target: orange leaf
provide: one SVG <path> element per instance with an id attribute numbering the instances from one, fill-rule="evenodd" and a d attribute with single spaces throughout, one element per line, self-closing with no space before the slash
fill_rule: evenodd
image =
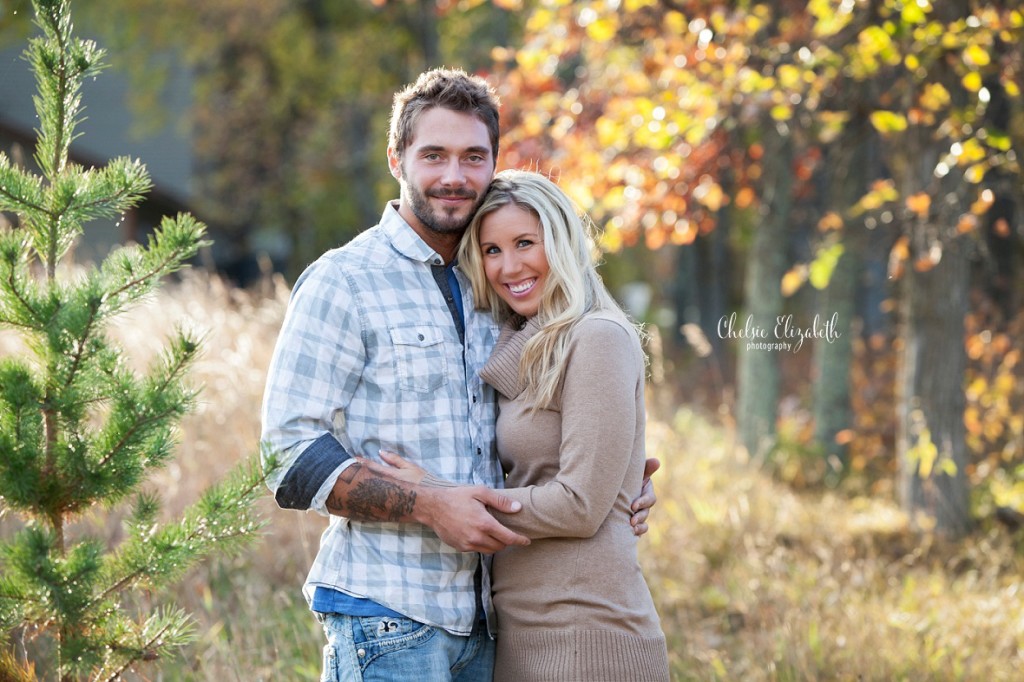
<path id="1" fill-rule="evenodd" d="M 807 278 L 807 267 L 803 265 L 797 265 L 790 269 L 783 277 L 781 283 L 781 293 L 785 296 L 790 296 L 799 289 Z"/>
<path id="2" fill-rule="evenodd" d="M 665 230 L 656 227 L 656 228 L 645 230 L 645 244 L 648 249 L 654 251 L 662 247 L 666 242 L 666 237 Z"/>
<path id="3" fill-rule="evenodd" d="M 961 215 L 957 225 L 957 231 L 960 235 L 974 231 L 978 225 L 978 219 L 976 215 L 967 213 Z"/>
<path id="4" fill-rule="evenodd" d="M 753 189 L 749 187 L 743 187 L 736 193 L 735 202 L 737 208 L 742 209 L 747 208 L 753 204 L 756 198 L 756 195 Z"/>
<path id="5" fill-rule="evenodd" d="M 846 445 L 854 440 L 855 434 L 852 429 L 844 429 L 837 432 L 834 439 L 837 445 Z"/>
<path id="6" fill-rule="evenodd" d="M 696 238 L 698 231 L 691 221 L 687 220 L 682 220 L 677 222 L 671 234 L 671 242 L 676 245 L 686 245 L 692 243 Z"/>
<path id="7" fill-rule="evenodd" d="M 1005 218 L 1000 218 L 995 221 L 993 228 L 997 236 L 1005 238 L 1009 237 L 1011 232 L 1008 222 Z"/>
<path id="8" fill-rule="evenodd" d="M 968 432 L 976 436 L 980 436 L 983 431 L 983 426 L 976 408 L 971 407 L 964 411 L 964 424 Z"/>
<path id="9" fill-rule="evenodd" d="M 932 259 L 926 256 L 922 256 L 914 262 L 914 269 L 918 272 L 926 272 L 934 268 L 935 264 Z"/>
<path id="10" fill-rule="evenodd" d="M 926 192 L 920 192 L 906 198 L 906 205 L 908 209 L 920 217 L 926 217 L 930 208 L 931 198 Z"/>
<path id="11" fill-rule="evenodd" d="M 896 241 L 891 250 L 889 255 L 888 270 L 888 276 L 895 279 L 901 277 L 903 273 L 906 261 L 909 257 L 909 239 L 905 234 Z"/>
<path id="12" fill-rule="evenodd" d="M 985 349 L 985 342 L 980 335 L 975 334 L 968 337 L 965 344 L 965 349 L 968 357 L 974 360 L 981 358 Z"/>
<path id="13" fill-rule="evenodd" d="M 985 189 L 975 202 L 971 206 L 971 212 L 975 215 L 981 215 L 987 212 L 995 201 L 995 194 L 989 189 Z"/>
<path id="14" fill-rule="evenodd" d="M 844 223 L 840 215 L 836 212 L 832 211 L 825 214 L 819 221 L 817 225 L 818 229 L 823 232 L 842 229 Z"/>

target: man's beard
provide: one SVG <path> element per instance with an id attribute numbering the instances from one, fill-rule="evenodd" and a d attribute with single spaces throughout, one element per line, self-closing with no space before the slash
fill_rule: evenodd
<path id="1" fill-rule="evenodd" d="M 431 231 L 441 234 L 460 234 L 466 230 L 481 202 L 476 193 L 469 189 L 448 191 L 438 190 L 424 193 L 410 183 L 406 183 L 406 187 L 409 197 L 410 208 L 418 220 Z M 464 217 L 456 215 L 457 208 L 445 209 L 440 213 L 434 210 L 429 203 L 429 197 L 454 197 L 467 198 L 473 200 L 473 206 Z"/>

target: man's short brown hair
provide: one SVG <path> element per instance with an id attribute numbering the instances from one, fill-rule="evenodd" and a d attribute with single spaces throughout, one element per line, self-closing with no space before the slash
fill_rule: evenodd
<path id="1" fill-rule="evenodd" d="M 494 163 L 496 163 L 499 145 L 499 101 L 494 91 L 484 79 L 469 75 L 459 69 L 438 68 L 422 73 L 414 83 L 395 94 L 390 124 L 388 144 L 400 160 L 411 140 L 414 127 L 421 113 L 433 108 L 439 107 L 476 116 L 487 128 L 491 142 Z"/>

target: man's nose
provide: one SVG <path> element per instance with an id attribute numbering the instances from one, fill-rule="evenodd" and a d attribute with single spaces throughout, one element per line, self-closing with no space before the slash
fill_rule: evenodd
<path id="1" fill-rule="evenodd" d="M 460 159 L 452 158 L 446 164 L 442 178 L 442 182 L 447 185 L 460 185 L 465 183 L 465 175 L 463 171 Z"/>

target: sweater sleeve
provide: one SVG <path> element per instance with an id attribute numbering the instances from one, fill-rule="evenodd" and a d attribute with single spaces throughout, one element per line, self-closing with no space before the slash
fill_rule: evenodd
<path id="1" fill-rule="evenodd" d="M 592 537 L 607 517 L 623 487 L 633 452 L 639 418 L 637 392 L 642 390 L 643 360 L 637 339 L 622 326 L 609 320 L 593 319 L 580 323 L 571 342 L 561 395 L 562 437 L 559 454 L 559 473 L 545 484 L 503 490 L 505 494 L 522 503 L 524 509 L 514 514 L 492 513 L 506 526 L 531 538 L 558 537 Z M 639 491 L 641 482 L 638 477 L 635 488 Z"/>

